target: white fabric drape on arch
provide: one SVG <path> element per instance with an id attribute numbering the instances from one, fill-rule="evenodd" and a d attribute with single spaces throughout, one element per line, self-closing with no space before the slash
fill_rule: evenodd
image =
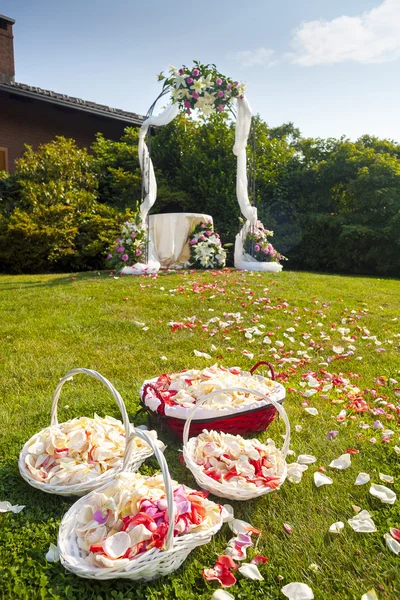
<path id="1" fill-rule="evenodd" d="M 236 268 L 241 269 L 264 271 L 280 271 L 283 267 L 277 263 L 263 262 L 258 261 L 244 251 L 244 241 L 251 226 L 256 224 L 257 218 L 257 209 L 251 205 L 248 195 L 247 162 L 246 150 L 252 117 L 252 112 L 247 97 L 237 98 L 237 116 L 234 147 L 233 152 L 237 157 L 237 168 L 236 189 L 237 199 L 242 213 L 246 220 L 245 225 L 236 237 L 235 243 L 234 264 Z M 157 185 L 152 162 L 145 141 L 145 137 L 150 126 L 163 126 L 171 122 L 179 113 L 179 107 L 177 103 L 171 103 L 162 113 L 156 116 L 151 116 L 142 124 L 139 134 L 139 158 L 144 186 L 144 195 L 140 209 L 141 218 L 144 222 L 157 197 Z M 154 245 L 150 239 L 149 250 L 149 258 L 153 263 L 159 259 L 155 256 Z"/>

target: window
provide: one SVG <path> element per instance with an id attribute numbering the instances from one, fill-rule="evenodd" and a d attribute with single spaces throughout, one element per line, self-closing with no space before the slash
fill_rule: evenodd
<path id="1" fill-rule="evenodd" d="M 4 171 L 8 172 L 8 149 L 4 147 L 0 147 L 0 171 Z"/>

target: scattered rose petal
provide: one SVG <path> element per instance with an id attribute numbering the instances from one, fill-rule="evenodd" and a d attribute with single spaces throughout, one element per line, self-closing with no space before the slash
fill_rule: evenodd
<path id="1" fill-rule="evenodd" d="M 367 592 L 361 597 L 361 600 L 378 600 L 378 597 L 375 591 L 375 589 L 372 589 Z"/>
<path id="2" fill-rule="evenodd" d="M 284 522 L 283 527 L 288 534 L 292 534 L 293 533 L 293 529 L 292 528 L 289 524 L 285 523 Z"/>
<path id="3" fill-rule="evenodd" d="M 343 354 L 345 349 L 343 347 L 339 346 L 333 346 L 332 349 L 335 354 Z"/>
<path id="4" fill-rule="evenodd" d="M 307 584 L 294 582 L 288 584 L 281 588 L 281 592 L 290 600 L 314 600 L 314 595 L 312 590 Z"/>
<path id="5" fill-rule="evenodd" d="M 268 560 L 268 558 L 261 555 L 257 555 L 251 560 L 251 564 L 265 564 Z"/>
<path id="6" fill-rule="evenodd" d="M 390 532 L 391 536 L 396 540 L 400 542 L 400 529 L 392 528 L 391 527 Z"/>
<path id="7" fill-rule="evenodd" d="M 205 569 L 203 571 L 203 576 L 207 581 L 211 581 L 216 580 L 224 587 L 230 587 L 236 583 L 236 578 L 232 572 L 227 568 L 216 564 L 215 568 Z"/>
<path id="8" fill-rule="evenodd" d="M 318 472 L 314 472 L 314 482 L 317 487 L 320 487 L 324 485 L 328 485 L 333 483 L 333 480 L 327 476 L 322 473 L 317 471 Z"/>
<path id="9" fill-rule="evenodd" d="M 339 533 L 344 529 L 344 523 L 340 521 L 332 524 L 329 528 L 329 532 L 332 533 L 338 534 Z"/>
<path id="10" fill-rule="evenodd" d="M 250 533 L 254 533 L 257 535 L 261 533 L 261 531 L 255 528 L 250 524 L 242 520 L 237 519 L 233 519 L 232 521 L 228 523 L 230 529 L 237 535 L 241 533 L 244 534 Z"/>
<path id="11" fill-rule="evenodd" d="M 358 514 L 361 510 L 361 507 L 360 507 L 356 505 L 352 505 L 353 511 L 356 513 L 354 514 Z"/>
<path id="12" fill-rule="evenodd" d="M 15 513 L 16 514 L 22 511 L 25 507 L 25 505 L 11 505 L 11 503 L 7 501 L 1 501 L 0 504 L 0 513 L 11 512 Z"/>
<path id="13" fill-rule="evenodd" d="M 50 543 L 49 549 L 45 556 L 46 560 L 49 562 L 58 562 L 59 560 L 59 554 L 57 546 L 56 546 L 52 543 Z"/>
<path id="14" fill-rule="evenodd" d="M 223 522 L 229 522 L 233 520 L 234 518 L 234 510 L 232 506 L 228 504 L 224 504 L 222 507 L 221 514 Z"/>
<path id="15" fill-rule="evenodd" d="M 264 580 L 264 578 L 259 571 L 259 570 L 256 564 L 247 563 L 243 563 L 242 566 L 239 567 L 238 571 L 245 577 L 254 580 L 260 580 L 258 581 Z"/>
<path id="16" fill-rule="evenodd" d="M 308 568 L 312 571 L 316 573 L 316 572 L 320 571 L 320 567 L 317 564 L 313 563 L 311 564 L 310 564 Z"/>
<path id="17" fill-rule="evenodd" d="M 375 525 L 372 519 L 370 514 L 366 510 L 362 510 L 359 514 L 348 520 L 348 522 L 354 531 L 359 532 L 366 533 L 371 532 L 376 532 L 377 530 Z"/>
<path id="18" fill-rule="evenodd" d="M 296 425 L 295 428 L 296 432 L 300 432 L 302 430 L 302 426 L 300 425 Z"/>
<path id="19" fill-rule="evenodd" d="M 347 453 L 342 455 L 337 459 L 333 460 L 329 465 L 329 467 L 338 469 L 339 470 L 343 470 L 348 468 L 351 464 L 351 455 Z"/>
<path id="20" fill-rule="evenodd" d="M 389 549 L 394 553 L 397 555 L 400 553 L 400 543 L 390 535 L 386 532 L 383 536 Z"/>
<path id="21" fill-rule="evenodd" d="M 377 484 L 372 484 L 369 491 L 371 495 L 381 500 L 381 502 L 389 504 L 394 504 L 396 500 L 396 493 L 391 490 L 385 486 Z"/>
<path id="22" fill-rule="evenodd" d="M 301 465 L 296 462 L 292 462 L 294 463 L 290 463 L 287 467 L 287 478 L 290 482 L 295 483 L 299 483 L 301 480 L 304 471 L 308 470 L 308 465 Z"/>
<path id="23" fill-rule="evenodd" d="M 298 456 L 297 461 L 300 464 L 306 464 L 306 465 L 314 463 L 317 459 L 313 456 L 311 455 L 303 454 Z"/>
<path id="24" fill-rule="evenodd" d="M 216 590 L 213 594 L 211 598 L 211 600 L 234 600 L 234 596 L 226 591 L 222 589 L 218 590 Z"/>
<path id="25" fill-rule="evenodd" d="M 380 480 L 385 482 L 388 483 L 394 483 L 394 479 L 393 476 L 387 475 L 380 473 L 379 476 Z"/>
<path id="26" fill-rule="evenodd" d="M 368 483 L 370 480 L 370 476 L 368 473 L 360 472 L 357 477 L 355 481 L 355 485 L 359 486 Z"/>
<path id="27" fill-rule="evenodd" d="M 312 407 L 308 407 L 304 409 L 305 411 L 306 412 L 311 415 L 314 416 L 318 415 L 318 410 L 316 408 Z"/>
<path id="28" fill-rule="evenodd" d="M 204 352 L 201 352 L 197 350 L 194 350 L 193 353 L 198 357 L 207 358 L 205 359 L 210 359 L 211 357 L 210 355 Z"/>
<path id="29" fill-rule="evenodd" d="M 168 359 L 166 356 L 162 356 L 161 355 L 160 360 L 165 361 L 169 360 Z"/>

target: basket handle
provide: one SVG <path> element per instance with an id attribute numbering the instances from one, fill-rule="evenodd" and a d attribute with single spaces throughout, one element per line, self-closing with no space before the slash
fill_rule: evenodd
<path id="1" fill-rule="evenodd" d="M 219 390 L 215 390 L 199 398 L 189 413 L 183 431 L 183 444 L 185 449 L 186 449 L 188 441 L 190 426 L 195 412 L 206 400 L 216 395 L 226 392 L 238 391 L 251 394 L 268 401 L 275 407 L 285 424 L 285 437 L 283 446 L 281 452 L 285 460 L 289 449 L 290 439 L 290 424 L 285 410 L 282 405 L 275 401 L 272 397 L 268 397 L 258 390 L 252 390 L 247 388 L 233 387 L 231 388 L 224 388 Z"/>
<path id="2" fill-rule="evenodd" d="M 57 412 L 58 402 L 61 392 L 61 390 L 65 382 L 72 380 L 75 375 L 80 374 L 86 374 L 98 380 L 104 384 L 111 393 L 117 403 L 120 410 L 125 431 L 126 439 L 126 445 L 130 434 L 131 428 L 130 422 L 124 402 L 121 396 L 111 383 L 111 382 L 96 371 L 89 369 L 81 368 L 77 368 L 69 371 L 65 376 L 61 378 L 54 393 L 51 412 L 51 426 L 55 426 L 58 425 L 58 417 Z"/>
<path id="3" fill-rule="evenodd" d="M 269 367 L 271 374 L 271 378 L 274 382 L 276 378 L 275 375 L 275 373 L 273 365 L 269 362 L 265 361 L 258 361 L 250 370 L 250 374 L 253 375 L 253 374 L 257 369 L 260 365 L 266 365 Z"/>
<path id="4" fill-rule="evenodd" d="M 133 441 L 135 437 L 141 439 L 151 447 L 158 462 L 162 473 L 166 492 L 168 511 L 169 524 L 165 542 L 165 548 L 167 551 L 171 549 L 173 545 L 175 518 L 175 509 L 173 491 L 171 478 L 166 460 L 157 443 L 149 436 L 147 432 L 139 428 L 135 428 L 128 440 L 121 472 L 128 472 L 130 471 L 129 467 L 131 459 Z"/>

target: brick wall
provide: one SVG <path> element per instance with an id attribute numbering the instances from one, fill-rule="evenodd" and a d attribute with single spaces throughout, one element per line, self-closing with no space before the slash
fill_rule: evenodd
<path id="1" fill-rule="evenodd" d="M 57 134 L 73 138 L 81 147 L 88 147 L 93 141 L 97 132 L 101 132 L 108 138 L 118 140 L 122 135 L 127 124 L 120 121 L 100 117 L 76 110 L 62 107 L 57 107 L 50 103 L 13 96 L 8 93 L 0 91 L 0 147 L 8 147 L 9 172 L 14 171 L 14 161 L 23 154 L 25 143 L 36 147 L 40 144 L 51 141 Z"/>

